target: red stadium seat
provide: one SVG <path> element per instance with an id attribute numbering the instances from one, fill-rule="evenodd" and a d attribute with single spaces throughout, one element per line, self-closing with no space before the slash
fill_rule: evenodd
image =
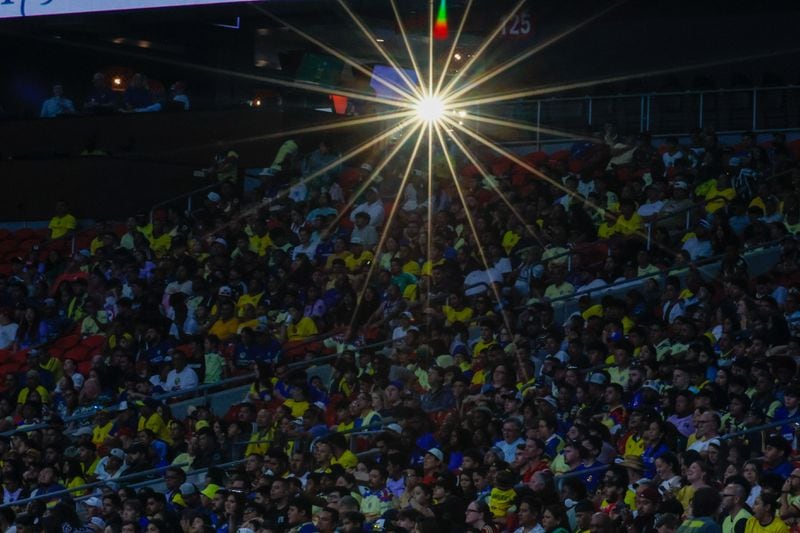
<path id="1" fill-rule="evenodd" d="M 62 337 L 58 339 L 53 343 L 53 347 L 61 349 L 63 352 L 77 345 L 81 339 L 81 335 L 68 335 Z"/>
<path id="2" fill-rule="evenodd" d="M 800 161 L 800 139 L 789 142 L 787 145 L 787 147 L 792 157 L 796 161 Z"/>
<path id="3" fill-rule="evenodd" d="M 558 161 L 565 161 L 569 160 L 570 156 L 570 152 L 567 150 L 559 150 L 561 151 L 552 152 L 554 153 L 550 154 L 550 159 Z"/>
<path id="4" fill-rule="evenodd" d="M 72 359 L 78 362 L 91 361 L 92 355 L 90 349 L 80 345 L 78 345 L 66 351 L 63 355 L 64 359 Z"/>
<path id="5" fill-rule="evenodd" d="M 491 171 L 494 176 L 502 176 L 506 175 L 510 172 L 512 167 L 515 163 L 510 159 L 502 156 L 497 158 L 491 163 L 490 168 Z"/>
<path id="6" fill-rule="evenodd" d="M 92 364 L 91 361 L 83 361 L 78 363 L 77 368 L 79 372 L 85 376 L 88 376 L 89 373 L 92 368 Z"/>
<path id="7" fill-rule="evenodd" d="M 91 350 L 104 346 L 106 342 L 106 337 L 102 335 L 93 335 L 95 336 L 90 336 L 84 339 L 80 342 L 81 346 L 85 347 Z"/>
<path id="8" fill-rule="evenodd" d="M 14 232 L 14 239 L 18 241 L 22 241 L 31 239 L 38 238 L 37 234 L 33 229 L 29 228 L 22 228 Z"/>

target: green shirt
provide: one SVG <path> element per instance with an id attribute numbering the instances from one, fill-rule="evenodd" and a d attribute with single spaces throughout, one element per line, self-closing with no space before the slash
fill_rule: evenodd
<path id="1" fill-rule="evenodd" d="M 204 355 L 205 369 L 205 374 L 204 383 L 207 384 L 220 382 L 222 378 L 222 373 L 225 361 L 223 357 L 216 353 L 207 353 Z"/>

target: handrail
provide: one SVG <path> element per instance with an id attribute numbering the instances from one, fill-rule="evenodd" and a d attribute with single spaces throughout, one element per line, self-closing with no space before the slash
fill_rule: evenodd
<path id="1" fill-rule="evenodd" d="M 590 99 L 595 100 L 604 100 L 622 98 L 660 97 L 665 96 L 690 96 L 712 94 L 737 93 L 750 93 L 764 91 L 796 90 L 800 89 L 800 85 L 783 85 L 785 86 L 765 87 L 729 88 L 713 89 L 699 89 L 693 90 L 689 89 L 682 91 L 651 92 L 631 93 L 607 95 L 596 95 L 570 96 L 563 97 L 559 96 L 553 96 L 545 98 L 537 98 L 523 99 L 495 104 L 489 105 L 508 106 L 528 103 L 560 101 L 585 101 Z"/>
<path id="2" fill-rule="evenodd" d="M 112 478 L 105 480 L 92 482 L 72 488 L 34 496 L 19 500 L 6 504 L 0 505 L 0 508 L 17 506 L 41 499 L 50 499 L 71 494 L 77 492 L 81 492 L 86 489 L 127 481 L 145 476 L 162 472 L 170 466 L 188 466 L 190 463 L 182 463 L 174 465 L 169 465 L 121 476 L 117 478 Z"/>
<path id="3" fill-rule="evenodd" d="M 153 395 L 154 399 L 159 400 L 170 399 L 186 395 L 191 395 L 224 385 L 226 385 L 241 381 L 253 380 L 256 377 L 254 373 L 249 373 L 231 377 L 215 383 L 203 384 L 193 388 L 167 392 L 159 394 Z"/>
<path id="4" fill-rule="evenodd" d="M 551 303 L 573 299 L 578 295 L 587 295 L 593 292 L 612 290 L 621 286 L 645 280 L 652 277 L 672 275 L 677 270 L 673 267 L 667 270 L 645 275 L 630 279 L 606 285 L 588 290 L 574 293 L 566 296 L 561 296 L 548 301 Z M 786 238 L 781 238 L 775 240 L 760 244 L 758 248 L 747 249 L 742 251 L 743 256 L 761 249 L 765 249 L 781 243 Z M 725 253 L 695 261 L 694 263 L 699 267 L 707 265 L 725 258 Z M 681 267 L 678 271 L 688 270 L 692 267 L 688 266 Z M 529 306 L 523 304 L 516 309 L 522 309 Z"/>
<path id="5" fill-rule="evenodd" d="M 176 398 L 182 396 L 188 396 L 203 392 L 207 390 L 223 386 L 242 381 L 250 380 L 255 378 L 255 373 L 248 373 L 222 380 L 216 383 L 208 384 L 203 384 L 193 388 L 153 395 L 152 399 L 161 400 Z M 118 402 L 107 406 L 98 406 L 92 411 L 68 416 L 63 418 L 63 422 L 67 423 L 79 421 L 95 416 L 99 411 L 117 411 L 122 402 Z M 0 433 L 0 436 L 10 436 L 19 433 L 25 433 L 45 428 L 52 427 L 52 423 L 48 422 L 40 423 L 20 427 Z"/>
<path id="6" fill-rule="evenodd" d="M 216 188 L 220 186 L 219 181 L 205 186 L 154 204 L 150 209 L 150 223 L 152 223 L 154 214 L 157 209 L 179 201 L 185 198 L 190 198 L 196 194 L 198 194 Z M 188 205 L 188 209 L 191 209 L 191 200 Z"/>
<path id="7" fill-rule="evenodd" d="M 770 423 L 754 426 L 743 430 L 732 432 L 716 437 L 721 440 L 728 440 L 752 433 L 753 433 L 793 423 L 800 422 L 800 416 L 796 416 L 784 420 L 776 421 Z"/>
<path id="8" fill-rule="evenodd" d="M 205 473 L 212 468 L 225 468 L 242 464 L 247 460 L 243 458 L 216 465 L 205 467 L 190 471 L 186 473 L 186 479 Z M 164 481 L 161 477 L 152 479 L 136 483 L 128 486 L 134 488 L 141 488 Z M 91 497 L 91 495 L 87 495 L 76 499 L 79 501 Z M 172 465 L 172 464 L 163 468 L 168 468 L 171 466 L 181 466 L 181 464 Z"/>
<path id="9" fill-rule="evenodd" d="M 602 466 L 593 467 L 578 471 L 570 471 L 560 474 L 554 475 L 554 479 L 560 481 L 564 479 L 580 476 L 589 473 L 597 472 L 601 471 L 606 470 L 610 467 L 610 463 Z"/>
<path id="10" fill-rule="evenodd" d="M 341 353 L 337 353 L 306 360 L 298 361 L 287 365 L 289 369 L 296 369 L 300 368 L 311 367 L 321 362 L 326 362 L 330 360 L 334 360 L 340 358 L 342 354 Z M 394 339 L 387 339 L 387 340 L 376 342 L 360 347 L 355 347 L 354 351 L 359 352 L 369 349 L 385 346 L 393 343 Z"/>

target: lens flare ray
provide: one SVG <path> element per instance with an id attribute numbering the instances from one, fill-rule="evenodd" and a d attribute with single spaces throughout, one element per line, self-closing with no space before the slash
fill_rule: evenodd
<path id="1" fill-rule="evenodd" d="M 466 216 L 470 230 L 475 240 L 478 253 L 487 273 L 491 270 L 488 260 L 486 256 L 484 247 L 481 242 L 480 237 L 475 226 L 473 218 L 465 198 L 443 136 L 441 132 L 441 128 L 439 124 L 434 124 L 434 127 L 450 174 Z M 499 291 L 494 283 L 490 283 L 490 289 L 494 294 L 496 301 L 499 305 L 502 301 Z M 502 314 L 505 324 L 509 331 L 511 331 L 510 325 L 505 314 Z"/>
<path id="2" fill-rule="evenodd" d="M 396 0 L 389 0 L 403 41 L 413 69 L 417 76 L 418 82 L 417 87 L 421 96 L 424 92 L 424 85 L 422 75 L 412 48 L 399 11 L 396 4 Z"/>
<path id="3" fill-rule="evenodd" d="M 413 123 L 410 130 L 405 133 L 402 138 L 392 149 L 389 154 L 383 157 L 378 165 L 373 168 L 366 180 L 360 184 L 356 192 L 352 194 L 345 206 L 339 212 L 330 224 L 327 229 L 330 232 L 332 228 L 336 226 L 343 215 L 351 209 L 357 198 L 361 196 L 373 183 L 380 173 L 396 155 L 402 147 L 421 126 L 417 123 Z"/>
<path id="4" fill-rule="evenodd" d="M 387 218 L 386 223 L 380 237 L 373 262 L 370 266 L 366 280 L 360 291 L 350 324 L 350 330 L 352 328 L 369 281 L 371 279 L 374 272 L 375 265 L 379 262 L 383 247 L 391 229 L 395 215 L 400 205 L 396 200 Z M 416 141 L 401 181 L 398 196 L 402 195 L 409 177 L 421 143 L 424 138 L 424 134 L 419 134 Z M 423 127 L 420 123 L 416 129 L 418 130 Z"/>
<path id="5" fill-rule="evenodd" d="M 403 98 L 409 98 L 412 94 L 395 84 L 381 77 L 377 76 L 346 54 L 330 46 L 286 21 L 280 17 L 257 5 L 253 4 L 254 8 L 265 15 L 288 28 L 309 41 L 336 57 L 365 75 L 374 79 Z M 370 36 L 363 27 L 362 29 L 370 38 Z M 413 89 L 413 83 L 408 85 Z M 347 5 L 341 4 L 347 9 Z"/>
<path id="6" fill-rule="evenodd" d="M 512 152 L 502 147 L 469 128 L 466 127 L 449 118 L 445 117 L 444 121 L 468 135 L 489 148 L 506 157 L 523 168 L 545 181 L 552 186 L 563 192 L 583 205 L 588 207 L 605 216 L 607 210 L 584 197 L 577 192 L 570 189 L 561 183 L 551 178 Z M 638 229 L 635 233 L 638 237 L 647 238 L 646 233 Z"/>
<path id="7" fill-rule="evenodd" d="M 441 89 L 460 40 L 461 35 L 473 4 L 473 0 L 468 0 L 452 44 L 439 77 L 434 94 L 441 94 Z"/>
<path id="8" fill-rule="evenodd" d="M 800 52 L 800 46 L 787 49 L 734 57 L 687 65 L 606 77 L 559 84 L 503 93 L 494 95 L 470 98 L 455 101 L 451 104 L 463 107 L 488 104 L 572 90 L 648 77 L 652 77 L 726 65 L 728 64 L 793 54 Z"/>
<path id="9" fill-rule="evenodd" d="M 528 0 L 519 0 L 512 10 L 506 15 L 498 26 L 487 36 L 482 44 L 460 71 L 452 78 L 441 92 L 446 95 L 450 93 L 453 88 L 482 55 L 512 18 L 514 17 L 519 10 Z"/>
<path id="10" fill-rule="evenodd" d="M 376 137 L 362 143 L 358 146 L 350 150 L 334 161 L 312 173 L 303 177 L 295 183 L 279 192 L 278 197 L 287 196 L 291 188 L 298 185 L 305 184 L 335 168 L 343 163 L 368 150 L 393 135 L 397 132 L 414 123 L 415 118 L 409 118 L 397 124 L 390 129 Z"/>
<path id="11" fill-rule="evenodd" d="M 565 38 L 573 34 L 585 26 L 596 20 L 612 10 L 627 2 L 629 0 L 622 0 L 610 6 L 609 6 L 558 34 L 553 36 L 537 46 L 477 77 L 473 79 L 471 83 L 466 83 L 461 87 L 451 93 L 446 93 L 445 98 L 456 100 L 461 96 L 467 92 L 474 89 L 509 70 L 521 62 L 529 58 Z"/>
<path id="12" fill-rule="evenodd" d="M 348 6 L 344 0 L 338 0 L 338 2 L 347 13 L 374 47 L 381 55 L 395 70 L 411 91 L 414 97 L 421 98 L 422 94 L 418 89 L 416 85 L 399 66 L 395 60 L 385 51 L 384 47 L 379 44 L 376 38 L 354 11 Z M 409 93 L 404 96 L 408 97 Z"/>
<path id="13" fill-rule="evenodd" d="M 525 228 L 526 232 L 541 244 L 543 244 L 540 238 L 535 232 L 531 230 L 529 225 L 516 207 L 512 204 L 508 198 L 496 184 L 483 164 L 479 161 L 471 151 L 458 137 L 453 131 L 451 137 L 453 141 L 470 162 L 477 168 L 486 181 L 490 184 L 490 188 L 496 193 L 510 210 L 515 217 L 522 225 Z"/>

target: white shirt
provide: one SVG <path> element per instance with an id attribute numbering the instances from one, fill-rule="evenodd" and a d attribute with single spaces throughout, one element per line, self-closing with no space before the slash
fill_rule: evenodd
<path id="1" fill-rule="evenodd" d="M 666 168 L 670 168 L 674 166 L 675 162 L 685 157 L 685 156 L 681 150 L 677 150 L 674 154 L 670 154 L 669 152 L 665 152 L 662 156 L 662 160 Z"/>
<path id="2" fill-rule="evenodd" d="M 15 340 L 18 328 L 18 324 L 12 322 L 6 325 L 0 325 L 0 349 L 8 349 Z"/>
<path id="3" fill-rule="evenodd" d="M 316 255 L 317 243 L 311 242 L 306 246 L 299 244 L 293 248 L 292 255 L 292 260 L 296 260 L 300 254 L 305 254 L 312 263 Z"/>
<path id="4" fill-rule="evenodd" d="M 370 204 L 365 202 L 355 207 L 351 213 L 350 218 L 351 221 L 355 222 L 355 218 L 356 214 L 363 212 L 367 213 L 370 217 L 368 224 L 375 227 L 378 227 L 382 225 L 384 220 L 384 208 L 382 202 L 378 201 Z"/>
<path id="5" fill-rule="evenodd" d="M 488 270 L 476 270 L 471 272 L 465 277 L 464 284 L 465 287 L 471 287 L 466 290 L 464 294 L 467 296 L 472 296 L 486 292 L 490 285 L 502 282 L 502 276 L 495 268 L 491 268 Z"/>
<path id="6" fill-rule="evenodd" d="M 646 217 L 658 214 L 662 209 L 665 203 L 663 200 L 660 200 L 655 202 L 642 204 L 638 210 L 638 214 L 643 217 Z"/>
<path id="7" fill-rule="evenodd" d="M 198 379 L 197 375 L 193 369 L 187 366 L 183 370 L 179 372 L 174 369 L 169 372 L 166 382 L 168 391 L 190 389 L 198 386 Z"/>
<path id="8" fill-rule="evenodd" d="M 696 237 L 692 237 L 685 242 L 682 249 L 688 251 L 692 261 L 696 260 L 700 258 L 711 257 L 713 254 L 713 249 L 710 240 L 700 240 Z"/>
<path id="9" fill-rule="evenodd" d="M 591 193 L 595 191 L 595 182 L 593 179 L 587 182 L 580 180 L 578 182 L 577 189 L 580 194 L 585 197 L 588 197 Z"/>

